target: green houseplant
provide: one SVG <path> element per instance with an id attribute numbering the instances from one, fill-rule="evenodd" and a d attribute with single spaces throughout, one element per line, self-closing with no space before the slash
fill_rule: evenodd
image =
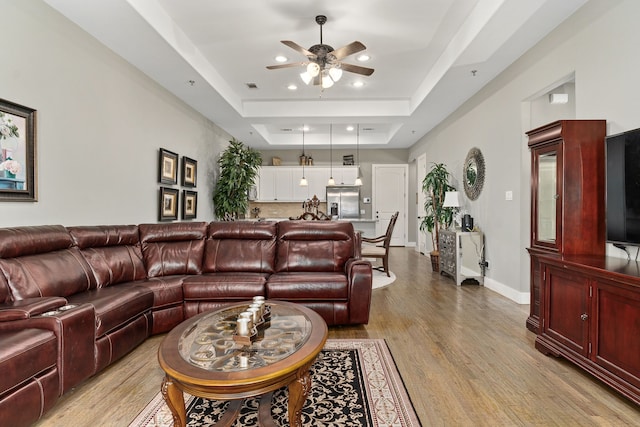
<path id="1" fill-rule="evenodd" d="M 220 174 L 215 187 L 213 198 L 215 215 L 220 219 L 235 219 L 245 214 L 248 209 L 248 192 L 258 174 L 258 170 L 262 163 L 262 157 L 260 152 L 243 144 L 234 138 L 222 154 L 217 162 L 220 168 Z"/>
<path id="2" fill-rule="evenodd" d="M 424 206 L 425 214 L 420 225 L 420 230 L 430 232 L 432 239 L 433 249 L 430 253 L 433 271 L 439 271 L 439 233 L 442 228 L 446 229 L 450 226 L 453 220 L 453 209 L 443 207 L 446 192 L 456 190 L 449 183 L 450 174 L 443 163 L 434 163 L 431 169 L 425 176 L 422 182 L 422 189 L 426 196 Z"/>

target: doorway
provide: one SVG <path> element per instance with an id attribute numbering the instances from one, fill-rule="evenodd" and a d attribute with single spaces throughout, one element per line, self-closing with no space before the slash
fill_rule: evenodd
<path id="1" fill-rule="evenodd" d="M 407 226 L 406 215 L 408 208 L 407 194 L 408 192 L 408 165 L 404 164 L 394 164 L 390 165 L 374 164 L 372 169 L 373 210 L 376 221 L 376 236 L 384 235 L 392 215 L 398 210 L 399 213 L 391 240 L 391 246 L 406 246 Z"/>
<path id="2" fill-rule="evenodd" d="M 427 231 L 420 230 L 420 225 L 425 215 L 424 205 L 425 203 L 426 197 L 422 189 L 422 181 L 427 173 L 427 158 L 426 153 L 424 153 L 418 157 L 416 161 L 417 173 L 416 179 L 417 197 L 417 205 L 416 210 L 417 214 L 417 249 L 421 254 L 425 255 L 429 253 L 427 249 L 427 242 L 428 240 Z"/>

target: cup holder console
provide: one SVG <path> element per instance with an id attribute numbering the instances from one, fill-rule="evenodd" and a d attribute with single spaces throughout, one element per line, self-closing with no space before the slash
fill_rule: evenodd
<path id="1" fill-rule="evenodd" d="M 58 315 L 69 310 L 74 308 L 78 306 L 75 304 L 68 304 L 63 306 L 62 306 L 54 310 L 48 311 L 41 314 L 41 316 L 49 317 L 51 316 Z"/>

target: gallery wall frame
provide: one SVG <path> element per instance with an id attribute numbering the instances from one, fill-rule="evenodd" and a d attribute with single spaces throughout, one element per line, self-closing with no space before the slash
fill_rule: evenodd
<path id="1" fill-rule="evenodd" d="M 182 219 L 185 220 L 195 219 L 197 215 L 197 192 L 188 190 L 183 190 L 182 203 Z"/>
<path id="2" fill-rule="evenodd" d="M 158 172 L 159 176 L 158 179 L 160 183 L 173 185 L 177 184 L 178 168 L 178 154 L 174 152 L 167 150 L 163 148 L 159 148 L 159 163 Z"/>
<path id="3" fill-rule="evenodd" d="M 37 110 L 21 105 L 0 98 L 0 201 L 10 201 L 14 202 L 21 201 L 36 202 L 37 198 L 36 127 Z"/>
<path id="4" fill-rule="evenodd" d="M 158 217 L 159 221 L 169 221 L 178 219 L 178 215 L 179 193 L 178 189 L 175 189 L 167 187 L 160 187 L 159 194 L 159 212 Z"/>
<path id="5" fill-rule="evenodd" d="M 182 158 L 182 186 L 187 187 L 195 188 L 197 185 L 197 161 L 188 157 L 184 156 Z"/>

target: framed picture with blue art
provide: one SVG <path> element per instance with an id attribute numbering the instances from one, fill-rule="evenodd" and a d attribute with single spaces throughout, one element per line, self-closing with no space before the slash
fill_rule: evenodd
<path id="1" fill-rule="evenodd" d="M 36 152 L 36 110 L 0 98 L 0 201 L 36 201 L 36 162 L 35 158 Z"/>

